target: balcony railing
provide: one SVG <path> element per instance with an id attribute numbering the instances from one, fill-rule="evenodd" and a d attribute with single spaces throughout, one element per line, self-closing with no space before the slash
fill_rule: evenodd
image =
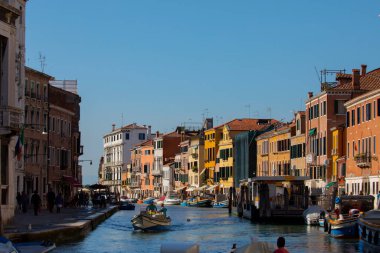
<path id="1" fill-rule="evenodd" d="M 121 180 L 105 180 L 101 183 L 104 185 L 111 186 L 117 185 L 121 185 Z"/>
<path id="2" fill-rule="evenodd" d="M 133 167 L 132 168 L 132 172 L 141 172 L 141 166 L 135 166 Z"/>
<path id="3" fill-rule="evenodd" d="M 130 187 L 131 188 L 139 188 L 141 185 L 141 183 L 137 182 L 131 182 Z"/>
<path id="4" fill-rule="evenodd" d="M 161 183 L 154 183 L 154 185 L 153 183 L 154 187 L 161 187 Z"/>
<path id="5" fill-rule="evenodd" d="M 362 153 L 355 155 L 354 159 L 356 162 L 356 163 L 359 168 L 367 168 L 371 167 L 371 161 L 372 159 L 371 154 L 367 153 Z"/>

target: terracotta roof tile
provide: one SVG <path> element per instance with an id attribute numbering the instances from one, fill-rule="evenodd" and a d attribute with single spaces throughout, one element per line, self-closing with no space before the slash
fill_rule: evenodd
<path id="1" fill-rule="evenodd" d="M 263 129 L 272 124 L 277 122 L 276 120 L 270 119 L 258 119 L 244 118 L 242 119 L 236 119 L 226 123 L 223 125 L 227 125 L 229 127 L 230 131 L 242 131 L 259 130 Z"/>
<path id="2" fill-rule="evenodd" d="M 380 88 L 380 68 L 368 72 L 366 75 L 360 77 L 360 89 L 366 91 L 374 90 Z M 347 82 L 344 82 L 337 86 L 332 89 L 333 90 L 352 90 L 352 85 L 351 81 Z M 337 74 L 337 78 L 338 80 L 338 75 L 353 76 L 350 74 Z"/>

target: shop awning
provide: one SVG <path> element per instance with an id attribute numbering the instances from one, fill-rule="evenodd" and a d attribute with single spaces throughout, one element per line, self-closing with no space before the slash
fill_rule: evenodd
<path id="1" fill-rule="evenodd" d="M 330 187 L 335 185 L 337 183 L 335 182 L 331 182 L 329 183 L 324 187 L 327 189 L 331 188 Z"/>
<path id="2" fill-rule="evenodd" d="M 316 133 L 317 128 L 313 128 L 309 130 L 309 136 L 315 135 Z"/>
<path id="3" fill-rule="evenodd" d="M 206 189 L 206 190 L 210 190 L 210 191 L 216 188 L 218 185 L 211 185 L 211 186 Z"/>
<path id="4" fill-rule="evenodd" d="M 65 176 L 64 174 L 63 178 L 63 182 L 64 181 L 70 184 L 71 186 L 76 187 L 82 187 L 82 184 L 75 178 L 71 176 Z"/>

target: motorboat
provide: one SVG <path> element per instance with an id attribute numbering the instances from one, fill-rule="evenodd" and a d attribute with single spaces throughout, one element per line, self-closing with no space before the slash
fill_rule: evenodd
<path id="1" fill-rule="evenodd" d="M 122 200 L 121 202 L 120 200 L 119 206 L 119 210 L 135 210 L 135 205 L 132 203 L 128 201 Z"/>
<path id="2" fill-rule="evenodd" d="M 329 215 L 330 216 L 326 216 L 327 227 L 327 231 L 332 237 L 339 238 L 354 238 L 358 236 L 357 224 L 358 216 L 354 216 L 352 217 L 344 215 L 339 215 L 339 218 L 335 219 L 333 218 Z"/>
<path id="3" fill-rule="evenodd" d="M 214 208 L 228 208 L 228 200 L 223 200 L 225 201 L 214 202 L 213 205 Z"/>
<path id="4" fill-rule="evenodd" d="M 42 242 L 34 242 L 16 243 L 12 243 L 11 241 L 4 237 L 0 237 L 0 252 L 3 253 L 47 253 L 52 251 L 57 247 L 54 243 L 46 241 Z"/>
<path id="5" fill-rule="evenodd" d="M 361 240 L 369 245 L 373 248 L 376 249 L 376 252 L 380 252 L 380 209 L 376 209 L 378 210 L 372 210 L 365 213 L 358 219 L 358 223 L 359 235 Z"/>
<path id="6" fill-rule="evenodd" d="M 164 200 L 164 205 L 180 205 L 182 201 L 180 200 L 182 199 L 179 199 L 177 194 L 175 194 L 171 193 L 167 195 Z"/>
<path id="7" fill-rule="evenodd" d="M 326 210 L 321 207 L 316 205 L 312 205 L 303 212 L 303 217 L 307 225 L 319 225 L 319 221 L 321 214 L 322 213 L 326 213 Z"/>
<path id="8" fill-rule="evenodd" d="M 194 198 L 196 199 L 192 199 L 188 201 L 187 200 L 187 205 L 190 207 L 210 207 L 214 206 L 212 204 L 212 200 L 208 199 L 202 199 Z"/>
<path id="9" fill-rule="evenodd" d="M 149 197 L 143 200 L 143 204 L 149 204 L 153 202 L 154 202 L 155 198 L 151 197 Z"/>
<path id="10" fill-rule="evenodd" d="M 157 205 L 162 205 L 160 204 L 164 203 L 164 201 L 166 197 L 167 196 L 162 196 L 158 199 L 155 199 L 154 203 Z"/>
<path id="11" fill-rule="evenodd" d="M 143 230 L 148 231 L 153 230 L 163 230 L 167 229 L 171 225 L 171 221 L 170 217 L 165 216 L 165 214 L 157 212 L 147 211 L 141 211 L 140 214 L 134 216 L 131 220 L 134 229 L 137 230 Z"/>

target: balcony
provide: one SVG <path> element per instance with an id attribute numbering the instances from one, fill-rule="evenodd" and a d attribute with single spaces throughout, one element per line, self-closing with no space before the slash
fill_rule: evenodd
<path id="1" fill-rule="evenodd" d="M 162 170 L 152 170 L 152 175 L 155 176 L 162 176 Z"/>
<path id="2" fill-rule="evenodd" d="M 141 172 L 141 166 L 133 166 L 132 168 L 132 172 L 137 173 L 137 172 Z"/>
<path id="3" fill-rule="evenodd" d="M 121 180 L 104 180 L 102 183 L 102 185 L 110 186 L 121 185 Z"/>
<path id="4" fill-rule="evenodd" d="M 131 182 L 130 187 L 131 188 L 139 188 L 141 185 L 141 183 L 139 182 Z"/>
<path id="5" fill-rule="evenodd" d="M 22 110 L 14 107 L 4 106 L 6 107 L 0 107 L 0 132 L 4 131 L 5 132 L 10 133 L 13 131 L 19 131 L 20 127 L 22 123 Z"/>
<path id="6" fill-rule="evenodd" d="M 359 168 L 367 168 L 371 167 L 371 161 L 372 159 L 371 154 L 367 153 L 362 153 L 355 155 L 354 159 L 356 162 L 356 163 Z"/>

